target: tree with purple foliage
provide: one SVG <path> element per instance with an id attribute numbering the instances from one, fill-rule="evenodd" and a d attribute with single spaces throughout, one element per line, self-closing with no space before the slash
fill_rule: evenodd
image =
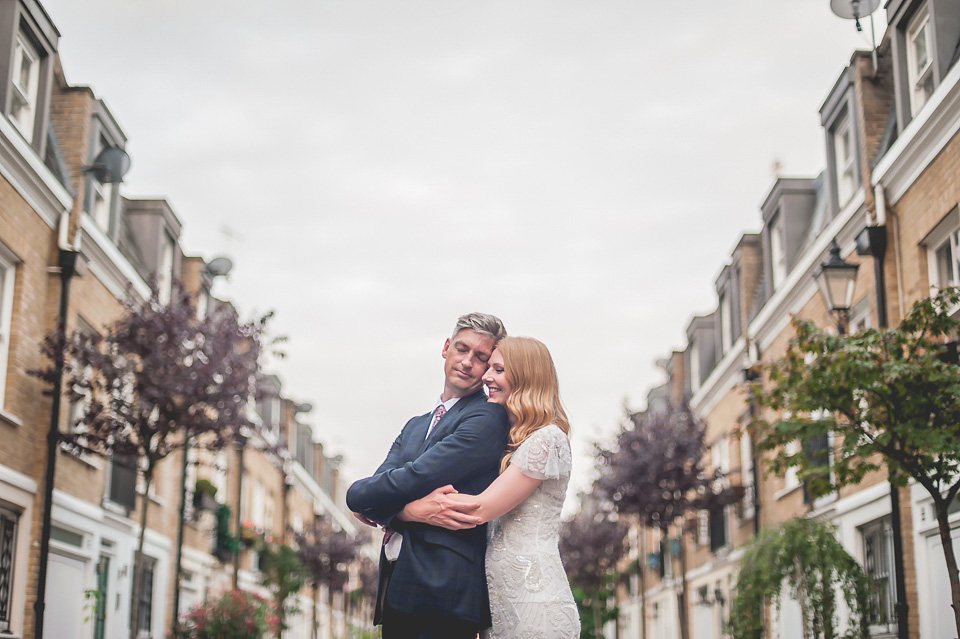
<path id="1" fill-rule="evenodd" d="M 33 373 L 52 387 L 61 370 L 72 399 L 81 409 L 69 432 L 58 435 L 63 445 L 80 453 L 136 460 L 135 466 L 143 478 L 142 496 L 149 493 L 159 461 L 191 441 L 216 450 L 228 445 L 241 428 L 254 426 L 247 416 L 268 316 L 242 324 L 233 309 L 226 307 L 199 319 L 190 295 L 177 284 L 168 303 L 163 303 L 155 286 L 148 301 L 126 300 L 123 315 L 101 336 L 77 331 L 67 336 L 61 329 L 48 335 L 41 348 L 52 364 Z M 143 548 L 150 499 L 141 499 L 140 534 L 134 565 L 132 602 L 137 600 L 143 563 Z M 136 606 L 131 606 L 131 634 L 136 634 Z"/>
<path id="2" fill-rule="evenodd" d="M 617 608 L 613 606 L 616 582 L 616 566 L 626 550 L 627 526 L 613 512 L 598 512 L 592 515 L 582 512 L 576 518 L 564 524 L 561 531 L 560 550 L 566 572 L 572 586 L 575 598 L 580 608 L 581 626 L 581 637 L 585 639 L 598 639 L 603 637 L 603 625 L 618 616 Z"/>
<path id="3" fill-rule="evenodd" d="M 613 449 L 599 451 L 599 478 L 596 483 L 598 493 L 608 499 L 619 514 L 636 516 L 643 525 L 660 530 L 664 537 L 668 536 L 670 527 L 690 513 L 735 502 L 743 496 L 742 487 L 726 485 L 726 480 L 716 472 L 708 473 L 706 467 L 705 425 L 693 415 L 686 405 L 630 414 L 628 422 L 618 436 Z M 685 555 L 682 540 L 679 554 L 682 583 L 678 595 L 681 638 L 689 639 L 689 626 L 686 611 Z"/>
<path id="4" fill-rule="evenodd" d="M 349 580 L 349 565 L 356 555 L 361 540 L 336 527 L 327 519 L 319 519 L 309 531 L 294 534 L 300 558 L 306 571 L 307 579 L 312 585 L 314 602 L 316 602 L 319 586 L 326 585 L 331 596 L 335 590 L 342 590 Z M 314 638 L 317 631 L 316 606 L 314 605 L 312 625 Z"/>

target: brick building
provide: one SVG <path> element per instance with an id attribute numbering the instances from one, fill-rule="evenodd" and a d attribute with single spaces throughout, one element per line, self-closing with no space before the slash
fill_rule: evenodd
<path id="1" fill-rule="evenodd" d="M 78 257 L 63 315 L 67 329 L 101 334 L 120 314 L 128 294 L 145 300 L 152 279 L 167 300 L 177 278 L 194 294 L 200 314 L 227 304 L 211 296 L 212 281 L 221 271 L 201 258 L 183 256 L 179 241 L 182 223 L 167 200 L 129 197 L 93 163 L 103 149 L 123 149 L 127 139 L 115 116 L 90 88 L 68 84 L 57 52 L 59 33 L 38 0 L 0 0 L 0 379 L 0 637 L 34 637 L 47 452 L 52 405 L 40 381 L 29 373 L 45 366 L 39 347 L 44 336 L 57 325 L 62 300 L 60 260 L 66 253 Z M 185 479 L 183 457 L 178 451 L 162 462 L 147 496 L 133 464 L 57 450 L 45 597 L 44 634 L 48 637 L 130 638 L 166 636 L 171 626 L 176 591 L 181 614 L 193 604 L 234 584 L 253 590 L 262 588 L 253 552 L 241 551 L 237 561 L 216 552 L 217 510 L 223 503 L 239 516 L 230 522 L 251 520 L 260 533 L 284 541 L 291 531 L 322 517 L 353 533 L 354 521 L 346 513 L 336 459 L 327 458 L 291 401 L 283 397 L 278 379 L 267 377 L 273 388 L 270 404 L 251 408 L 251 415 L 267 427 L 249 438 L 241 466 L 237 449 L 214 455 L 190 449 Z M 323 593 L 316 609 L 326 637 L 345 635 L 347 605 L 344 593 Z M 132 602 L 133 556 L 139 535 L 139 513 L 145 498 L 150 501 L 144 551 L 146 559 L 137 602 Z M 56 424 L 62 432 L 75 427 L 84 397 L 72 403 L 65 391 Z M 187 487 L 180 576 L 176 572 L 182 482 Z M 217 487 L 213 504 L 194 498 L 199 478 Z M 289 637 L 312 637 L 304 618 L 287 633 Z M 312 592 L 305 588 L 299 598 L 302 611 L 314 605 Z"/>
<path id="2" fill-rule="evenodd" d="M 688 520 L 682 540 L 687 566 L 687 616 L 693 638 L 721 638 L 744 545 L 759 529 L 800 515 L 834 522 L 841 542 L 875 579 L 878 612 L 870 628 L 872 637 L 896 637 L 890 485 L 884 471 L 871 473 L 857 486 L 845 487 L 823 498 L 811 499 L 793 471 L 781 476 L 768 476 L 742 426 L 750 419 L 751 403 L 743 382 L 745 373 L 756 362 L 773 362 L 782 356 L 792 335 L 791 315 L 809 319 L 826 328 L 836 324 L 818 292 L 814 274 L 835 240 L 845 261 L 860 264 L 849 321 L 850 330 L 877 325 L 884 313 L 890 326 L 897 323 L 912 303 L 930 294 L 931 287 L 960 284 L 960 64 L 960 4 L 946 0 L 892 0 L 885 5 L 888 27 L 874 57 L 868 52 L 855 52 L 820 108 L 828 164 L 818 177 L 777 179 L 760 206 L 762 225 L 758 233 L 744 234 L 716 279 L 717 307 L 689 323 L 682 367 L 667 368 L 669 383 L 675 386 L 682 375 L 686 400 L 707 425 L 708 468 L 722 470 L 729 481 L 747 488 L 743 502 Z M 946 570 L 930 498 L 918 485 L 899 490 L 910 637 L 921 639 L 947 639 L 955 636 Z M 642 572 L 628 579 L 621 591 L 621 636 L 678 637 L 677 574 L 680 529 L 663 539 L 645 530 L 634 535 L 633 557 Z M 771 637 L 800 638 L 799 606 L 786 596 L 781 607 L 768 613 Z M 886 240 L 887 249 L 880 266 L 885 287 L 879 297 L 872 255 L 865 249 L 868 226 Z M 960 507 L 951 518 L 955 548 L 960 552 Z M 648 400 L 648 411 L 665 393 L 655 388 Z M 816 444 L 828 453 L 834 442 L 829 438 Z"/>

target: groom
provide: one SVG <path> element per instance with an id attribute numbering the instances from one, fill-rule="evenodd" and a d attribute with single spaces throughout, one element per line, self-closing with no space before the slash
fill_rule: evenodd
<path id="1" fill-rule="evenodd" d="M 431 521 L 464 526 L 455 531 L 431 525 L 402 521 L 404 506 L 449 483 L 459 492 L 477 495 L 498 476 L 500 461 L 507 447 L 508 425 L 504 406 L 487 402 L 481 379 L 488 368 L 487 362 L 498 341 L 507 334 L 500 320 L 490 314 L 472 313 L 459 318 L 451 338 L 447 339 L 442 350 L 445 379 L 441 396 L 431 412 L 408 421 L 374 476 L 355 482 L 347 492 L 347 504 L 362 522 L 387 528 L 381 556 L 375 623 L 382 624 L 384 639 L 473 639 L 478 631 L 491 625 L 485 571 L 486 525 L 474 527 L 470 517 L 450 509 L 441 496 L 418 513 L 431 516 Z"/>

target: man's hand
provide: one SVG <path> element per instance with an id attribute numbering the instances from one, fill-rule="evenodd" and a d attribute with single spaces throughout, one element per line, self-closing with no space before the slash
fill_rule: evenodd
<path id="1" fill-rule="evenodd" d="M 425 497 L 410 503 L 398 514 L 398 518 L 404 521 L 419 522 L 445 528 L 451 530 L 459 530 L 473 528 L 483 521 L 471 513 L 481 507 L 478 501 L 451 500 L 448 495 L 457 493 L 453 486 L 449 485 L 437 489 Z"/>
<path id="2" fill-rule="evenodd" d="M 379 527 L 378 523 L 358 513 L 354 512 L 353 514 L 358 520 L 367 525 L 373 527 Z"/>

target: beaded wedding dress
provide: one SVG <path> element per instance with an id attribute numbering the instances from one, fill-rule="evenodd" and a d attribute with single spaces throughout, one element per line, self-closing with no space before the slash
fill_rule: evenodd
<path id="1" fill-rule="evenodd" d="M 493 626 L 482 634 L 484 639 L 577 639 L 581 636 L 579 616 L 561 560 L 559 550 L 560 515 L 571 470 L 571 451 L 568 437 L 554 424 L 536 430 L 513 454 L 510 463 L 518 466 L 525 475 L 543 480 L 530 496 L 513 510 L 489 524 L 489 535 L 486 559 L 486 570 Z"/>

